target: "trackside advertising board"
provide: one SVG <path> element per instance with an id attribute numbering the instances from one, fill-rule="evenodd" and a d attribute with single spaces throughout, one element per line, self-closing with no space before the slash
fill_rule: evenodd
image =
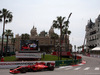
<path id="1" fill-rule="evenodd" d="M 41 58 L 41 53 L 20 53 L 16 52 L 16 58 Z"/>
<path id="2" fill-rule="evenodd" d="M 16 52 L 16 58 L 35 58 L 40 59 L 41 58 L 41 54 L 42 53 L 38 52 L 38 40 L 21 40 L 20 43 L 20 48 L 19 52 Z"/>
<path id="3" fill-rule="evenodd" d="M 21 40 L 20 43 L 20 51 L 24 51 L 22 52 L 27 51 L 36 51 L 37 50 L 38 52 L 38 40 Z"/>

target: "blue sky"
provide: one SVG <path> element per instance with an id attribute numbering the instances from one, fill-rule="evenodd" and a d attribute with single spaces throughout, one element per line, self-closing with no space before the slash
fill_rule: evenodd
<path id="1" fill-rule="evenodd" d="M 33 25 L 37 28 L 37 32 L 40 33 L 40 31 L 44 30 L 48 32 L 50 28 L 52 25 L 53 20 L 55 20 L 57 16 L 61 16 L 66 17 L 66 20 L 68 16 L 72 11 L 72 14 L 70 18 L 69 30 L 71 30 L 70 41 L 73 44 L 71 45 L 75 45 L 79 46 L 82 45 L 84 40 L 85 34 L 85 26 L 86 26 L 89 19 L 91 18 L 94 23 L 95 21 L 95 20 L 98 16 L 100 13 L 100 0 L 0 0 L 0 10 L 4 8 L 5 8 L 12 12 L 13 16 L 13 20 L 12 22 L 7 24 L 5 28 L 6 29 L 11 29 L 15 36 L 15 34 L 17 34 L 21 35 L 22 33 L 26 33 L 30 34 L 30 30 L 32 29 Z M 2 33 L 2 23 L 0 23 L 0 36 Z M 56 29 L 55 32 L 59 34 L 59 30 Z"/>

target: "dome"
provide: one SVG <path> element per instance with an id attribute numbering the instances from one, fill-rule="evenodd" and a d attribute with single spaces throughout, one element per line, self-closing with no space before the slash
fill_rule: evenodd
<path id="1" fill-rule="evenodd" d="M 30 32 L 31 34 L 31 36 L 36 36 L 37 34 L 37 30 L 33 25 L 33 27 Z"/>
<path id="2" fill-rule="evenodd" d="M 49 31 L 49 35 L 50 34 L 54 33 L 54 30 L 52 26 Z"/>
<path id="3" fill-rule="evenodd" d="M 52 26 L 49 31 L 49 36 L 51 36 L 54 32 L 54 30 Z"/>
<path id="4" fill-rule="evenodd" d="M 100 21 L 100 14 L 97 19 Z"/>
<path id="5" fill-rule="evenodd" d="M 92 28 L 92 27 L 94 24 L 91 19 L 88 21 L 88 28 Z"/>

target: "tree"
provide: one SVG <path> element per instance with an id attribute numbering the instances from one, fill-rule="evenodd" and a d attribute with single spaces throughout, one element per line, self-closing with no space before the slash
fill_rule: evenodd
<path id="1" fill-rule="evenodd" d="M 69 31 L 68 28 L 64 28 L 62 31 L 63 35 L 65 35 L 65 51 L 69 51 L 69 41 L 68 37 L 71 33 L 70 29 Z"/>
<path id="2" fill-rule="evenodd" d="M 4 8 L 1 10 L 0 11 L 0 22 L 4 21 L 3 22 L 3 26 L 2 39 L 1 50 L 1 54 L 3 57 L 3 42 L 4 36 L 5 24 L 9 23 L 10 22 L 11 22 L 13 17 L 11 12 L 8 10 Z"/>
<path id="3" fill-rule="evenodd" d="M 13 36 L 12 30 L 6 30 L 5 35 L 7 37 L 6 48 L 5 54 L 7 54 L 8 44 L 8 39 L 9 35 L 10 37 L 14 37 Z"/>
<path id="4" fill-rule="evenodd" d="M 68 50 L 70 50 L 70 47 L 69 49 L 70 45 L 69 40 L 68 41 Z M 68 37 L 71 33 L 71 31 L 68 31 Z M 73 50 L 69 51 L 72 52 L 72 51 Z"/>
<path id="5" fill-rule="evenodd" d="M 53 20 L 53 27 L 59 29 L 60 29 L 60 61 L 62 58 L 61 59 L 62 50 L 61 48 L 62 44 L 62 37 L 61 39 L 62 35 L 62 29 L 63 29 L 65 25 L 67 25 L 65 20 L 64 22 L 65 18 L 65 17 L 60 16 L 56 18 L 58 19 L 57 20 Z"/>
<path id="6" fill-rule="evenodd" d="M 72 13 L 70 13 L 68 17 L 67 21 L 65 21 L 65 17 L 60 16 L 56 18 L 58 19 L 57 20 L 53 20 L 53 27 L 56 28 L 60 29 L 60 46 L 63 46 L 62 45 L 62 38 L 63 40 L 62 35 L 62 28 L 63 30 L 65 26 L 65 28 L 68 27 L 69 19 Z M 60 48 L 60 61 L 61 59 L 62 50 L 61 47 Z"/>
<path id="7" fill-rule="evenodd" d="M 28 40 L 30 35 L 26 33 L 21 35 L 21 40 Z"/>

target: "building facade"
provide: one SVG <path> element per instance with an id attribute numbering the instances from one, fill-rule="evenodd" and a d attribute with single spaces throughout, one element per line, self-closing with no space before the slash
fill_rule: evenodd
<path id="1" fill-rule="evenodd" d="M 39 41 L 39 48 L 41 52 L 51 53 L 52 51 L 57 50 L 57 47 L 56 47 L 59 42 L 59 36 L 58 39 L 52 39 L 51 36 L 54 33 L 54 30 L 52 26 L 48 32 L 42 31 L 42 32 L 40 32 L 40 34 L 37 34 L 37 28 L 36 28 L 33 26 L 33 28 L 30 30 L 30 37 L 29 37 L 29 40 L 38 40 Z M 19 51 L 20 48 L 20 40 L 21 40 L 21 36 L 18 35 L 16 35 L 15 39 L 16 38 L 16 41 L 15 40 L 16 44 L 15 44 L 15 49 L 16 51 Z M 62 49 L 64 52 L 66 49 L 65 49 L 66 47 L 65 47 L 65 42 L 63 42 L 63 48 Z M 70 49 L 70 51 L 72 51 L 72 45 L 71 44 L 69 44 L 69 49 Z M 67 44 L 68 45 L 69 42 L 69 37 L 66 38 L 68 39 L 67 41 L 68 41 Z M 63 40 L 63 41 L 65 41 Z M 55 48 L 56 47 L 56 48 Z"/>
<path id="2" fill-rule="evenodd" d="M 54 32 L 54 30 L 52 26 L 48 32 L 43 31 L 39 33 L 41 34 L 38 34 L 37 31 L 37 27 L 36 29 L 33 25 L 33 27 L 30 31 L 29 40 L 38 40 L 39 42 L 38 41 L 39 45 L 39 48 L 41 52 L 51 53 L 52 51 L 56 50 L 57 52 L 58 48 L 57 47 L 60 39 L 59 36 L 57 40 L 57 38 L 55 39 L 51 38 L 51 36 Z M 8 41 L 8 45 L 9 49 L 7 49 L 8 54 L 15 53 L 16 51 L 20 51 L 20 45 L 21 35 L 16 34 L 18 35 L 15 36 L 15 40 L 13 44 L 12 39 L 13 38 L 9 38 Z M 62 47 L 62 51 L 68 51 L 68 50 L 65 49 L 68 49 L 68 48 L 65 48 L 69 46 L 69 50 L 70 51 L 72 51 L 72 45 L 70 43 L 69 36 L 65 37 L 67 36 L 65 34 L 64 37 Z M 3 51 L 4 55 L 6 52 L 6 47 L 5 49 L 6 45 L 7 39 L 5 36 L 4 41 L 4 47 Z M 1 46 L 2 40 L 1 42 L 2 38 L 0 38 L 0 53 L 1 51 Z M 66 39 L 67 37 L 67 44 L 65 43 Z"/>
<path id="3" fill-rule="evenodd" d="M 91 22 L 93 21 L 90 19 L 87 24 L 86 27 L 86 33 L 85 37 L 86 41 L 86 51 L 89 52 L 92 48 L 99 47 L 100 47 L 100 15 L 96 18 L 95 22 Z"/>

